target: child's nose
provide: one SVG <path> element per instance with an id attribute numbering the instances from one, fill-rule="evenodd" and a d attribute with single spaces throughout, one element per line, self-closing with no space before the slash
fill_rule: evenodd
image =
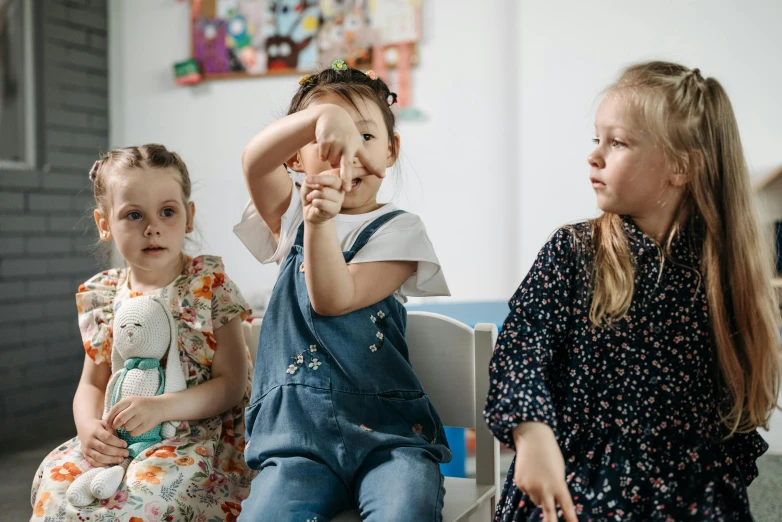
<path id="1" fill-rule="evenodd" d="M 160 231 L 158 227 L 157 226 L 153 224 L 149 224 L 145 230 L 145 233 L 144 233 L 146 237 L 150 237 L 156 235 L 160 235 Z"/>
<path id="2" fill-rule="evenodd" d="M 595 150 L 587 157 L 588 164 L 592 167 L 597 168 L 603 168 L 605 165 L 604 161 L 601 155 Z"/>

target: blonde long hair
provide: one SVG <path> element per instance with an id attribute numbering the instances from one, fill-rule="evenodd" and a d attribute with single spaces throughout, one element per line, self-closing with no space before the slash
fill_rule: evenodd
<path id="1" fill-rule="evenodd" d="M 686 193 L 678 210 L 664 251 L 668 253 L 671 240 L 681 229 L 694 229 L 695 246 L 701 252 L 700 269 L 709 305 L 712 335 L 722 385 L 726 392 L 727 406 L 721 410 L 722 422 L 732 433 L 750 431 L 758 427 L 766 427 L 777 402 L 780 383 L 779 306 L 771 281 L 773 272 L 770 248 L 760 231 L 752 200 L 750 181 L 734 113 L 726 92 L 716 79 L 702 77 L 698 69 L 689 69 L 678 64 L 655 61 L 629 66 L 607 92 L 618 94 L 634 108 L 640 125 L 655 138 L 673 169 L 690 175 Z M 619 215 L 606 213 L 592 222 L 592 242 L 595 264 L 590 320 L 598 327 L 609 326 L 628 312 L 634 291 L 634 268 L 628 240 Z"/>

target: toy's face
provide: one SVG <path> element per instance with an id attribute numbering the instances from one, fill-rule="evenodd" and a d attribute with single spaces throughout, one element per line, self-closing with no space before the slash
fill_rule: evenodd
<path id="1" fill-rule="evenodd" d="M 114 339 L 113 348 L 126 360 L 133 357 L 161 359 L 165 356 L 170 344 L 170 324 L 166 313 L 158 302 L 148 298 L 138 297 L 124 302 L 117 311 L 114 321 L 113 335 Z"/>

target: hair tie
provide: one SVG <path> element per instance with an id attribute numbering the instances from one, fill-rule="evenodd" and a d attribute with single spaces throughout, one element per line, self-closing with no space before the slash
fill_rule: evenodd
<path id="1" fill-rule="evenodd" d="M 366 72 L 366 76 L 370 78 L 371 80 L 375 80 L 377 79 L 377 75 L 375 71 L 373 70 L 369 70 Z"/>
<path id="2" fill-rule="evenodd" d="M 337 59 L 332 62 L 331 68 L 335 71 L 346 71 L 348 68 L 345 61 L 340 59 Z"/>
<path id="3" fill-rule="evenodd" d="M 397 94 L 393 92 L 390 92 L 387 97 L 387 102 L 389 106 L 390 106 L 394 105 L 397 101 Z"/>
<path id="4" fill-rule="evenodd" d="M 300 86 L 303 86 L 313 84 L 315 80 L 314 80 L 313 76 L 309 74 L 304 74 L 306 75 L 301 76 L 298 82 Z"/>
<path id="5" fill-rule="evenodd" d="M 699 68 L 695 68 L 690 72 L 698 79 L 703 79 Z"/>

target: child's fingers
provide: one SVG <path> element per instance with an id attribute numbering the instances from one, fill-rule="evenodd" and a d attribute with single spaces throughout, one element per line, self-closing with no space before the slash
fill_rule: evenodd
<path id="1" fill-rule="evenodd" d="M 102 454 L 107 456 L 120 457 L 124 458 L 128 454 L 127 450 L 117 448 L 106 444 L 102 442 L 98 441 L 94 446 L 95 449 Z"/>
<path id="2" fill-rule="evenodd" d="M 345 150 L 343 146 L 336 144 L 332 144 L 329 148 L 328 156 L 326 160 L 333 168 L 337 168 L 340 164 L 341 157 L 345 154 Z"/>
<path id="3" fill-rule="evenodd" d="M 114 430 L 118 427 L 115 423 L 115 418 L 119 412 L 125 409 L 129 404 L 123 399 L 113 406 L 108 413 L 105 422 L 107 429 Z"/>
<path id="4" fill-rule="evenodd" d="M 340 160 L 340 177 L 343 183 L 343 190 L 349 192 L 352 187 L 352 181 L 354 173 L 353 158 L 353 154 L 343 154 Z"/>
<path id="5" fill-rule="evenodd" d="M 385 177 L 385 169 L 380 165 L 376 164 L 374 160 L 370 155 L 366 149 L 366 148 L 362 146 L 356 151 L 355 155 L 360 161 L 363 167 L 372 174 L 381 178 Z"/>
<path id="6" fill-rule="evenodd" d="M 134 416 L 125 423 L 123 427 L 127 431 L 131 433 L 131 435 L 135 436 L 137 435 L 133 432 L 142 424 L 142 420 L 138 416 Z"/>
<path id="7" fill-rule="evenodd" d="M 338 214 L 341 209 L 341 205 L 333 201 L 322 199 L 317 199 L 311 202 L 312 206 L 326 214 L 333 215 Z"/>
<path id="8" fill-rule="evenodd" d="M 340 191 L 329 187 L 325 187 L 323 188 L 314 190 L 307 194 L 306 198 L 310 203 L 316 199 L 323 199 L 333 201 L 340 201 Z"/>
<path id="9" fill-rule="evenodd" d="M 104 443 L 108 445 L 113 446 L 117 448 L 127 448 L 127 443 L 116 436 L 110 431 L 111 429 L 108 425 L 104 425 L 105 431 L 98 433 L 97 438 Z"/>
<path id="10" fill-rule="evenodd" d="M 117 463 L 123 461 L 117 457 L 113 457 L 102 453 L 96 449 L 92 448 L 84 456 L 90 456 L 94 461 L 98 463 L 97 467 L 109 465 Z"/>
<path id="11" fill-rule="evenodd" d="M 310 189 L 325 187 L 329 187 L 338 190 L 342 187 L 342 181 L 339 175 L 340 169 L 334 168 L 323 172 L 316 176 L 308 176 L 305 180 L 305 184 L 309 186 Z"/>
<path id="12" fill-rule="evenodd" d="M 540 505 L 543 511 L 544 517 L 544 522 L 557 522 L 558 520 L 556 512 L 556 508 L 554 496 L 549 493 L 543 495 L 543 501 L 541 505 Z"/>
<path id="13" fill-rule="evenodd" d="M 319 143 L 319 156 L 321 161 L 326 161 L 329 157 L 330 149 L 330 145 L 329 141 L 324 143 Z"/>
<path id="14" fill-rule="evenodd" d="M 578 518 L 576 512 L 567 484 L 563 484 L 563 489 L 557 496 L 558 502 L 563 512 L 566 522 L 578 522 Z"/>
<path id="15" fill-rule="evenodd" d="M 125 426 L 129 420 L 133 418 L 136 414 L 129 408 L 127 408 L 118 413 L 114 419 L 112 426 L 116 429 L 120 427 Z"/>

